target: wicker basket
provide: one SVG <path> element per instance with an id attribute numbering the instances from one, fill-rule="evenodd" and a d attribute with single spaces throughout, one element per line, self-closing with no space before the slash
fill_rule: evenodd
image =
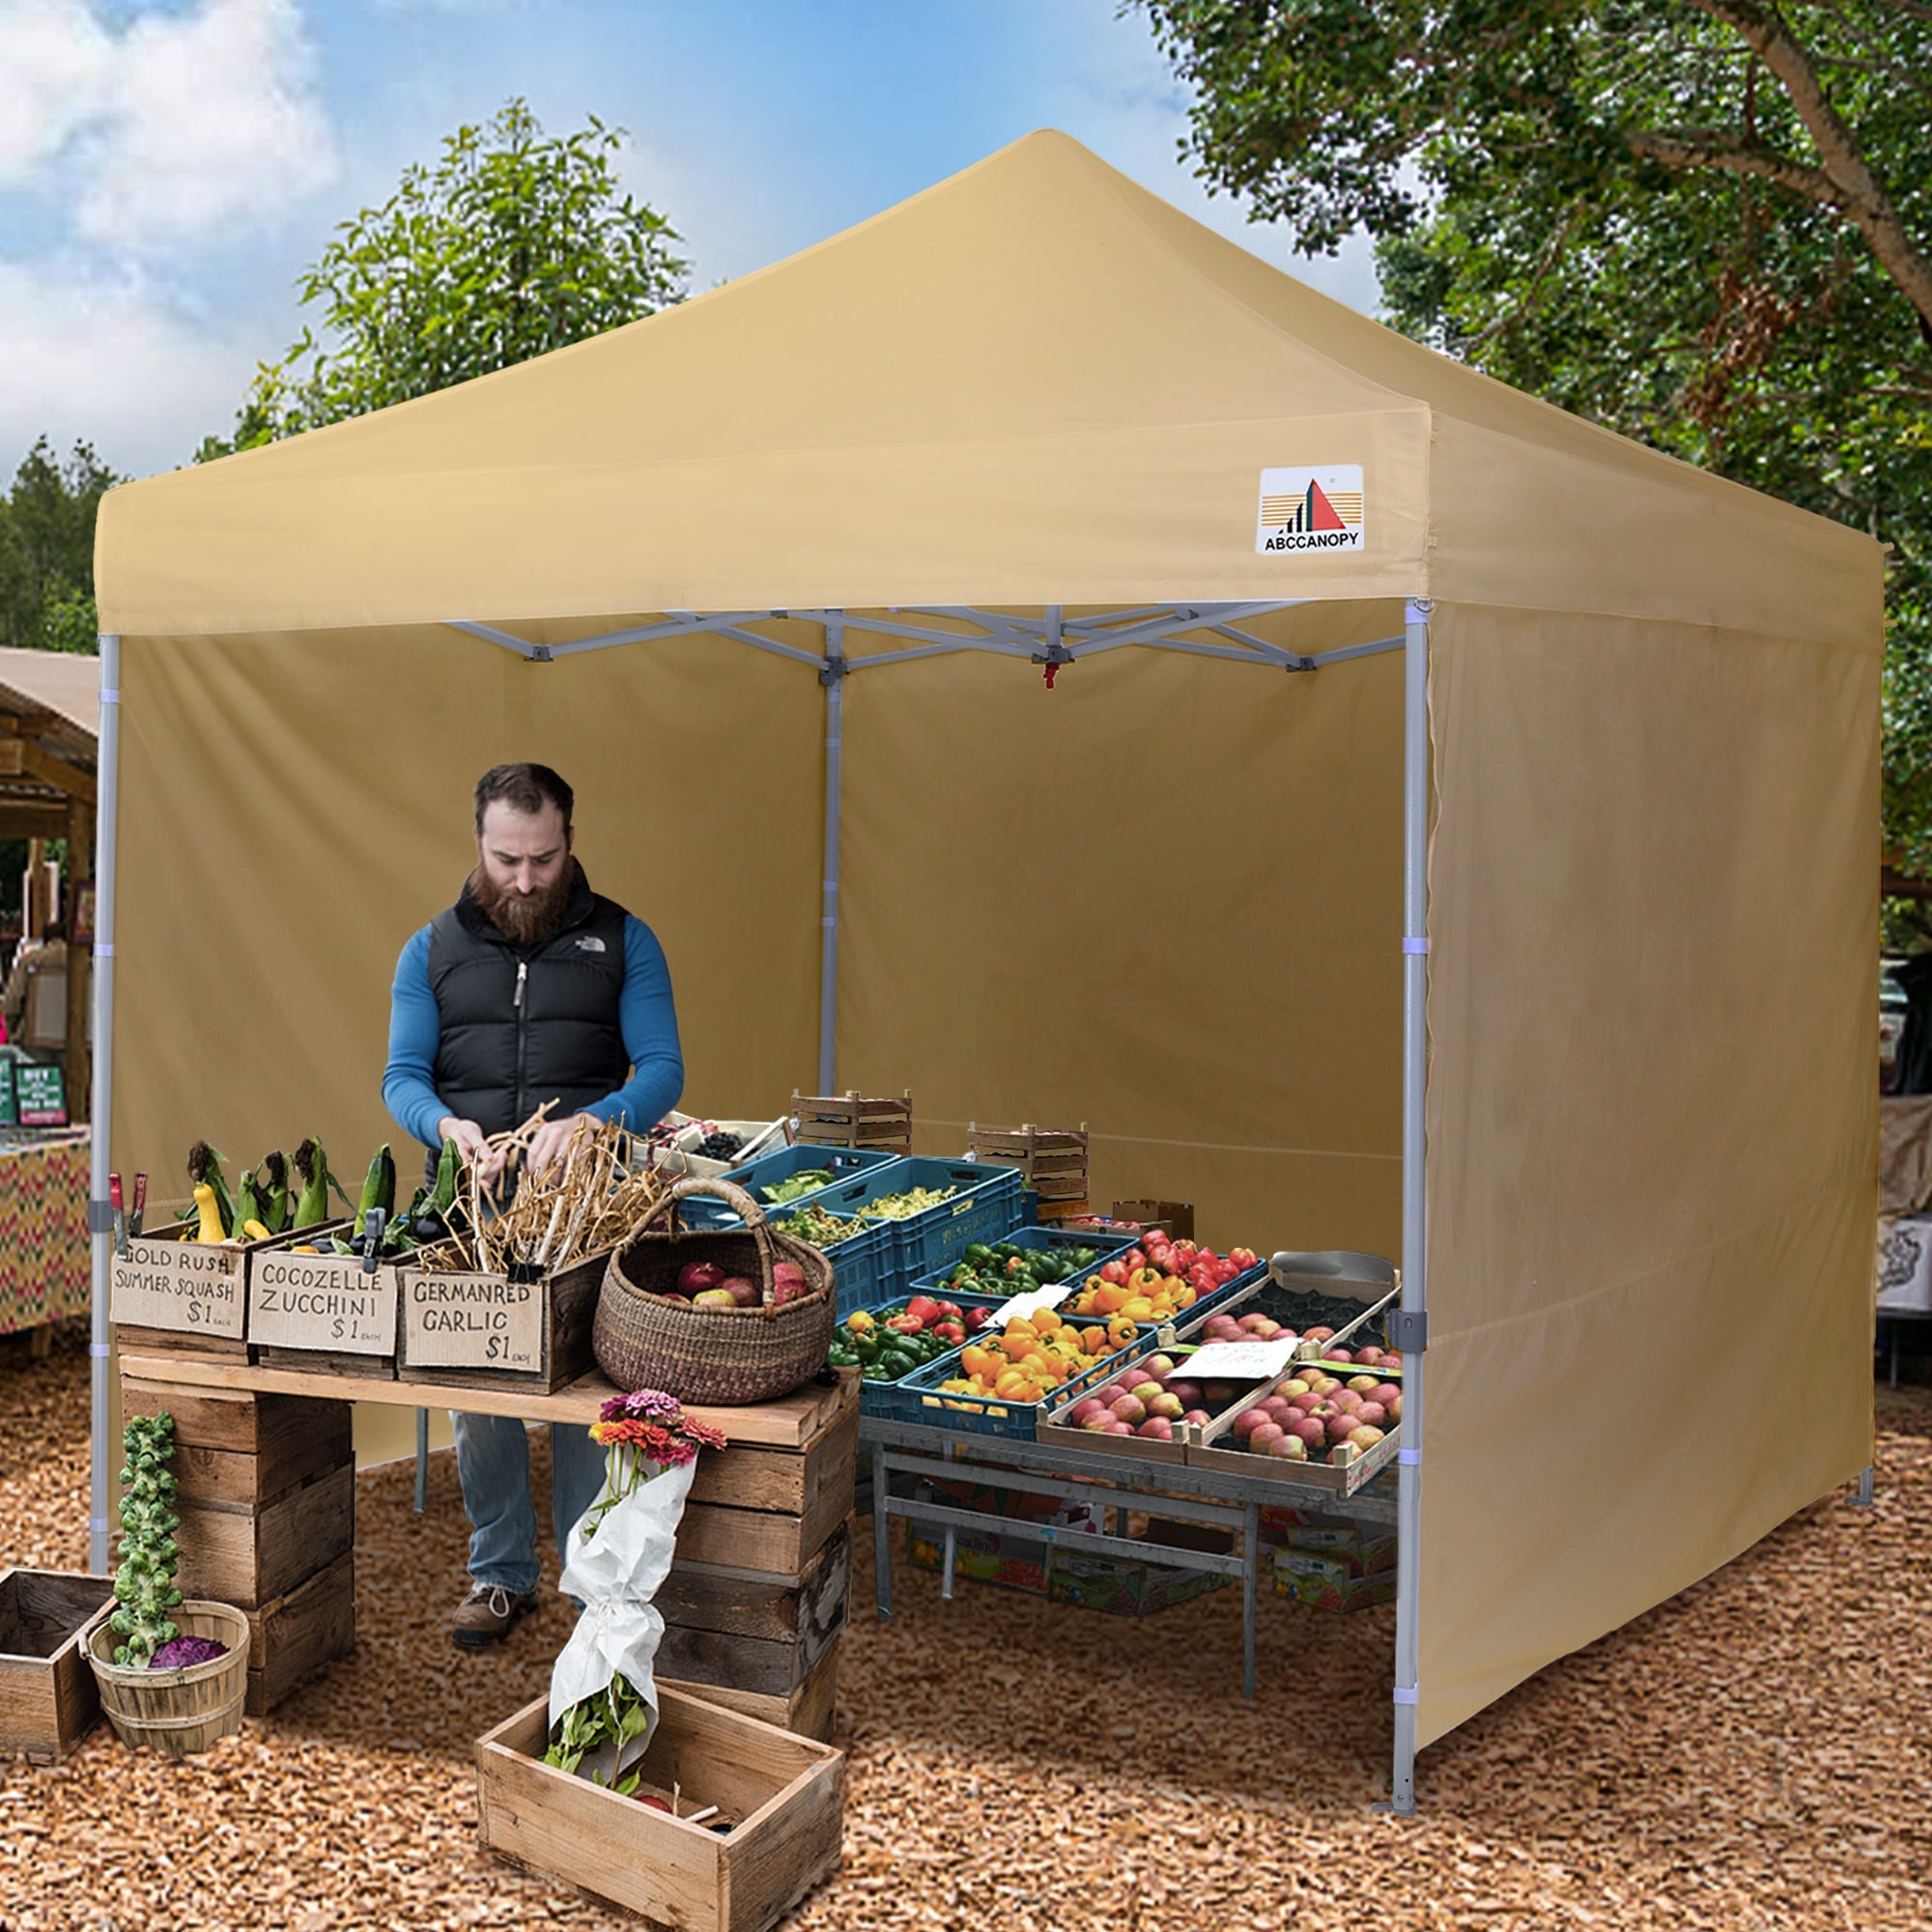
<path id="1" fill-rule="evenodd" d="M 592 1349 L 602 1372 L 621 1389 L 655 1388 L 693 1404 L 742 1406 L 774 1400 L 811 1378 L 826 1363 L 834 1317 L 833 1265 L 821 1251 L 768 1226 L 762 1208 L 732 1182 L 692 1178 L 672 1186 L 667 1232 L 642 1232 L 609 1257 L 593 1327 Z M 732 1309 L 701 1307 L 664 1292 L 692 1262 L 712 1262 L 759 1283 L 762 1305 Z M 681 1225 L 676 1204 L 693 1194 L 716 1194 L 729 1203 L 745 1225 L 728 1230 L 687 1230 Z M 775 1264 L 784 1259 L 799 1264 L 811 1292 L 781 1306 L 771 1303 Z"/>
<path id="2" fill-rule="evenodd" d="M 247 1686 L 250 1628 L 239 1610 L 218 1603 L 190 1600 L 169 1613 L 183 1634 L 211 1638 L 228 1644 L 226 1655 L 198 1664 L 163 1669 L 113 1664 L 113 1651 L 122 1640 L 105 1621 L 96 1628 L 88 1643 L 88 1658 L 98 1684 L 101 1708 L 117 1735 L 129 1746 L 152 1746 L 169 1758 L 181 1758 L 205 1749 L 241 1727 Z"/>

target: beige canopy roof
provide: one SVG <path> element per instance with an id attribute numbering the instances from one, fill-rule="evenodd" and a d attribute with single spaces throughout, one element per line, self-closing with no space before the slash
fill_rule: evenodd
<path id="1" fill-rule="evenodd" d="M 171 1174 L 195 1136 L 245 1152 L 318 1131 L 356 1151 L 392 1132 L 377 1100 L 393 960 L 470 864 L 467 787 L 498 758 L 548 758 L 579 786 L 579 846 L 594 882 L 651 921 L 671 961 L 695 1109 L 764 1116 L 820 1077 L 821 932 L 832 931 L 838 1084 L 913 1094 L 925 1151 L 957 1151 L 969 1119 L 1092 1124 L 1097 1197 L 1184 1197 L 1219 1245 L 1400 1252 L 1404 1128 L 1404 600 L 1428 596 L 1428 1400 L 1415 1424 L 1421 1741 L 1709 1571 L 1870 1460 L 1880 553 L 1867 539 L 1669 461 L 1492 384 L 1335 305 L 1174 212 L 1059 134 L 1038 134 L 825 245 L 640 324 L 434 397 L 107 497 L 97 557 L 103 622 L 120 633 L 125 721 L 116 1165 Z M 1267 548 L 1298 517 L 1331 548 Z M 1054 690 L 1029 663 L 1068 639 Z"/>

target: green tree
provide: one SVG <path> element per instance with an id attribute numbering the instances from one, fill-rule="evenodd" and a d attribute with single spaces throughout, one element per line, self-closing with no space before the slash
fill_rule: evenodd
<path id="1" fill-rule="evenodd" d="M 1887 833 L 1911 870 L 1932 870 L 1932 190 L 1922 132 L 1932 112 L 1932 4 L 1911 0 L 1135 0 L 1150 15 L 1157 43 L 1197 95 L 1188 145 L 1210 186 L 1245 197 L 1256 219 L 1280 219 L 1304 248 L 1329 251 L 1357 225 L 1376 237 L 1386 318 L 1398 327 L 1547 400 L 1889 542 L 1885 770 Z"/>
<path id="2" fill-rule="evenodd" d="M 459 128 L 434 166 L 412 165 L 388 202 L 340 224 L 320 259 L 297 283 L 303 305 L 316 305 L 321 337 L 310 327 L 280 361 L 261 366 L 229 439 L 208 438 L 195 459 L 203 461 L 436 391 L 639 318 L 682 298 L 688 264 L 672 251 L 680 239 L 665 217 L 622 190 L 614 163 L 624 133 L 596 120 L 569 136 L 548 137 L 524 100 L 512 99 L 487 126 Z"/>
<path id="3" fill-rule="evenodd" d="M 41 437 L 21 463 L 9 491 L 0 497 L 0 645 L 15 648 L 95 649 L 93 553 L 96 516 L 101 496 L 119 480 L 86 441 L 77 441 L 64 467 L 57 459 L 47 437 Z"/>

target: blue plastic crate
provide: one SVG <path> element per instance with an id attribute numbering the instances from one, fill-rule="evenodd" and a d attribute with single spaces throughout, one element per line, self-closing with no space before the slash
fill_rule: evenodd
<path id="1" fill-rule="evenodd" d="M 1035 1226 L 1023 1226 L 994 1237 L 994 1242 L 1009 1242 L 1022 1250 L 1089 1248 L 1095 1251 L 1094 1268 L 1127 1251 L 1133 1244 L 1133 1236 L 1101 1236 Z M 958 1261 L 958 1254 L 944 1265 L 908 1283 L 908 1292 L 937 1293 L 944 1277 Z"/>
<path id="2" fill-rule="evenodd" d="M 818 1198 L 822 1187 L 777 1206 L 765 1203 L 758 1190 L 810 1170 L 826 1170 L 831 1177 L 827 1186 L 869 1174 L 902 1157 L 886 1151 L 836 1148 L 798 1144 L 762 1156 L 742 1167 L 727 1171 L 720 1178 L 742 1188 L 773 1215 Z M 696 1196 L 686 1202 L 687 1208 L 697 1208 L 712 1226 L 736 1226 L 740 1217 L 719 1197 Z"/>
<path id="3" fill-rule="evenodd" d="M 861 1377 L 860 1384 L 862 1412 L 888 1416 L 896 1412 L 887 1398 L 901 1383 L 869 1381 Z M 945 1297 L 963 1309 L 978 1308 L 990 1312 L 1003 1304 L 1007 1297 L 969 1293 Z M 890 1317 L 903 1312 L 911 1297 L 908 1293 L 895 1293 L 866 1310 L 882 1321 Z M 949 1358 L 944 1354 L 938 1360 Z"/>
<path id="4" fill-rule="evenodd" d="M 853 1311 L 873 1305 L 890 1293 L 892 1285 L 887 1276 L 892 1248 L 875 1227 L 868 1227 L 861 1233 L 822 1249 L 834 1267 L 835 1318 L 840 1320 Z M 772 1215 L 771 1226 L 782 1230 L 787 1228 L 788 1215 L 782 1212 Z"/>
<path id="5" fill-rule="evenodd" d="M 938 1385 L 957 1373 L 959 1350 L 954 1350 L 897 1382 L 872 1385 L 882 1399 L 873 1411 L 900 1421 L 1030 1440 L 1035 1438 L 1038 1418 L 1046 1409 L 1071 1400 L 1099 1385 L 1125 1363 L 1154 1350 L 1160 1330 L 1152 1324 L 1138 1324 L 1136 1339 L 1053 1389 L 1036 1403 L 1016 1403 L 1009 1399 L 943 1393 Z"/>
<path id="6" fill-rule="evenodd" d="M 997 1240 L 1021 1225 L 1023 1179 L 1017 1170 L 984 1163 L 911 1157 L 890 1171 L 881 1170 L 867 1179 L 872 1185 L 867 1201 L 920 1187 L 956 1190 L 951 1198 L 909 1217 L 881 1220 L 894 1241 L 896 1283 L 909 1289 L 913 1280 L 951 1265 L 970 1243 Z M 867 1212 L 863 1201 L 855 1211 Z"/>

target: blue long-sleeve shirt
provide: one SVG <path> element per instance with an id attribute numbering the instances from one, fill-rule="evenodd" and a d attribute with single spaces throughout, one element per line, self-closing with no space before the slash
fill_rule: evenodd
<path id="1" fill-rule="evenodd" d="M 636 1132 L 660 1122 L 681 1097 L 684 1071 L 668 966 L 658 939 L 637 916 L 627 914 L 624 938 L 624 976 L 619 1002 L 619 1024 L 633 1072 L 622 1088 L 582 1111 L 607 1122 L 620 1118 Z M 440 1015 L 427 974 L 432 928 L 426 924 L 404 945 L 394 979 L 388 1058 L 383 1084 L 383 1100 L 399 1126 L 429 1148 L 440 1147 L 439 1122 L 455 1111 L 435 1093 L 434 1068 L 440 1039 Z"/>

